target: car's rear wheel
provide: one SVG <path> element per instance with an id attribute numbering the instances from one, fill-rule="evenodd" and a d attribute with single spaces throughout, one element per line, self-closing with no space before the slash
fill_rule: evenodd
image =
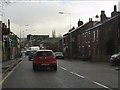
<path id="1" fill-rule="evenodd" d="M 31 60 L 29 57 L 29 62 Z"/>
<path id="2" fill-rule="evenodd" d="M 54 66 L 53 68 L 56 72 L 57 70 L 57 66 Z"/>
<path id="3" fill-rule="evenodd" d="M 35 65 L 33 65 L 33 71 L 37 71 L 35 70 L 37 69 Z"/>

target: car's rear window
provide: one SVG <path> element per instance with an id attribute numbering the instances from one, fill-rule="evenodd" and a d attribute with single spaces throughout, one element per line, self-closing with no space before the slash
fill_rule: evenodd
<path id="1" fill-rule="evenodd" d="M 30 55 L 36 55 L 36 51 L 32 51 L 31 50 Z"/>
<path id="2" fill-rule="evenodd" d="M 62 55 L 62 53 L 60 52 L 56 52 L 56 54 L 58 54 Z"/>
<path id="3" fill-rule="evenodd" d="M 37 56 L 41 57 L 44 56 L 54 56 L 52 52 L 50 51 L 39 51 L 38 53 L 37 51 Z"/>

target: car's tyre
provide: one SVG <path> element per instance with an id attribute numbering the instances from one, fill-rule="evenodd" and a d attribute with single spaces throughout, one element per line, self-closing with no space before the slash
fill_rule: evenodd
<path id="1" fill-rule="evenodd" d="M 57 71 L 57 66 L 55 66 L 53 67 L 54 71 Z"/>
<path id="2" fill-rule="evenodd" d="M 33 71 L 36 71 L 36 68 L 33 64 Z"/>

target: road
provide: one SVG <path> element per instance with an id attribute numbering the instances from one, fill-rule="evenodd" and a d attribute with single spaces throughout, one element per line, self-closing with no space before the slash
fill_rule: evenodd
<path id="1" fill-rule="evenodd" d="M 57 60 L 58 64 L 58 69 L 57 71 L 47 70 L 33 71 L 32 66 L 32 61 L 30 61 L 29 62 L 28 57 L 25 57 L 18 65 L 3 78 L 2 83 L 2 87 L 5 88 L 102 88 L 106 90 L 113 90 L 113 88 L 118 88 L 118 72 L 119 71 L 115 70 L 115 67 L 102 63 L 95 63 L 83 61 L 75 60 Z"/>

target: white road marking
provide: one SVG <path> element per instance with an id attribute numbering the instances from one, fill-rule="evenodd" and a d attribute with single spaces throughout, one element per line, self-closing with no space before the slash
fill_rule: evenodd
<path id="1" fill-rule="evenodd" d="M 114 90 L 104 85 L 97 82 L 92 82 L 104 88 L 111 90 Z"/>
<path id="2" fill-rule="evenodd" d="M 62 68 L 60 69 L 67 70 L 67 69 L 63 67 L 59 67 Z"/>
<path id="3" fill-rule="evenodd" d="M 74 72 L 70 71 L 70 73 L 84 79 L 88 79 L 87 80 L 90 81 L 95 84 L 100 86 L 109 90 L 114 90 L 104 85 L 92 80 L 85 78 L 85 77 Z M 67 70 L 67 69 L 63 67 L 59 67 L 62 68 L 60 69 Z"/>
<path id="4" fill-rule="evenodd" d="M 96 84 L 102 87 L 107 89 L 112 90 L 112 89 L 104 85 L 99 83 L 86 78 L 88 80 L 94 83 L 95 84 Z M 85 77 L 76 73 L 72 72 L 70 72 L 70 73 L 82 78 L 85 79 Z"/>
<path id="5" fill-rule="evenodd" d="M 17 65 L 17 66 L 13 68 L 13 70 L 9 72 L 7 76 L 1 81 L 0 82 L 0 87 L 4 81 L 8 78 L 17 67 L 21 62 Z M 95 81 L 93 81 L 89 79 L 86 78 L 86 79 L 94 83 L 95 84 L 96 84 L 104 88 L 111 90 L 114 90 L 106 86 Z M 74 72 L 69 72 L 72 74 L 82 78 L 85 79 L 85 78 L 85 77 Z M 65 68 L 60 66 L 61 69 L 66 70 L 68 69 Z"/>
<path id="6" fill-rule="evenodd" d="M 4 79 L 0 81 L 0 87 L 4 81 L 11 75 L 13 71 L 10 71 Z"/>
<path id="7" fill-rule="evenodd" d="M 70 73 L 82 78 L 86 78 L 85 77 L 76 73 L 72 72 L 70 72 Z"/>
<path id="8" fill-rule="evenodd" d="M 11 70 L 13 71 L 11 71 L 7 74 L 8 75 L 4 77 L 3 80 L 0 81 L 0 87 L 2 84 L 12 73 L 19 65 L 22 61 L 21 62 L 17 64 L 18 65 Z"/>

